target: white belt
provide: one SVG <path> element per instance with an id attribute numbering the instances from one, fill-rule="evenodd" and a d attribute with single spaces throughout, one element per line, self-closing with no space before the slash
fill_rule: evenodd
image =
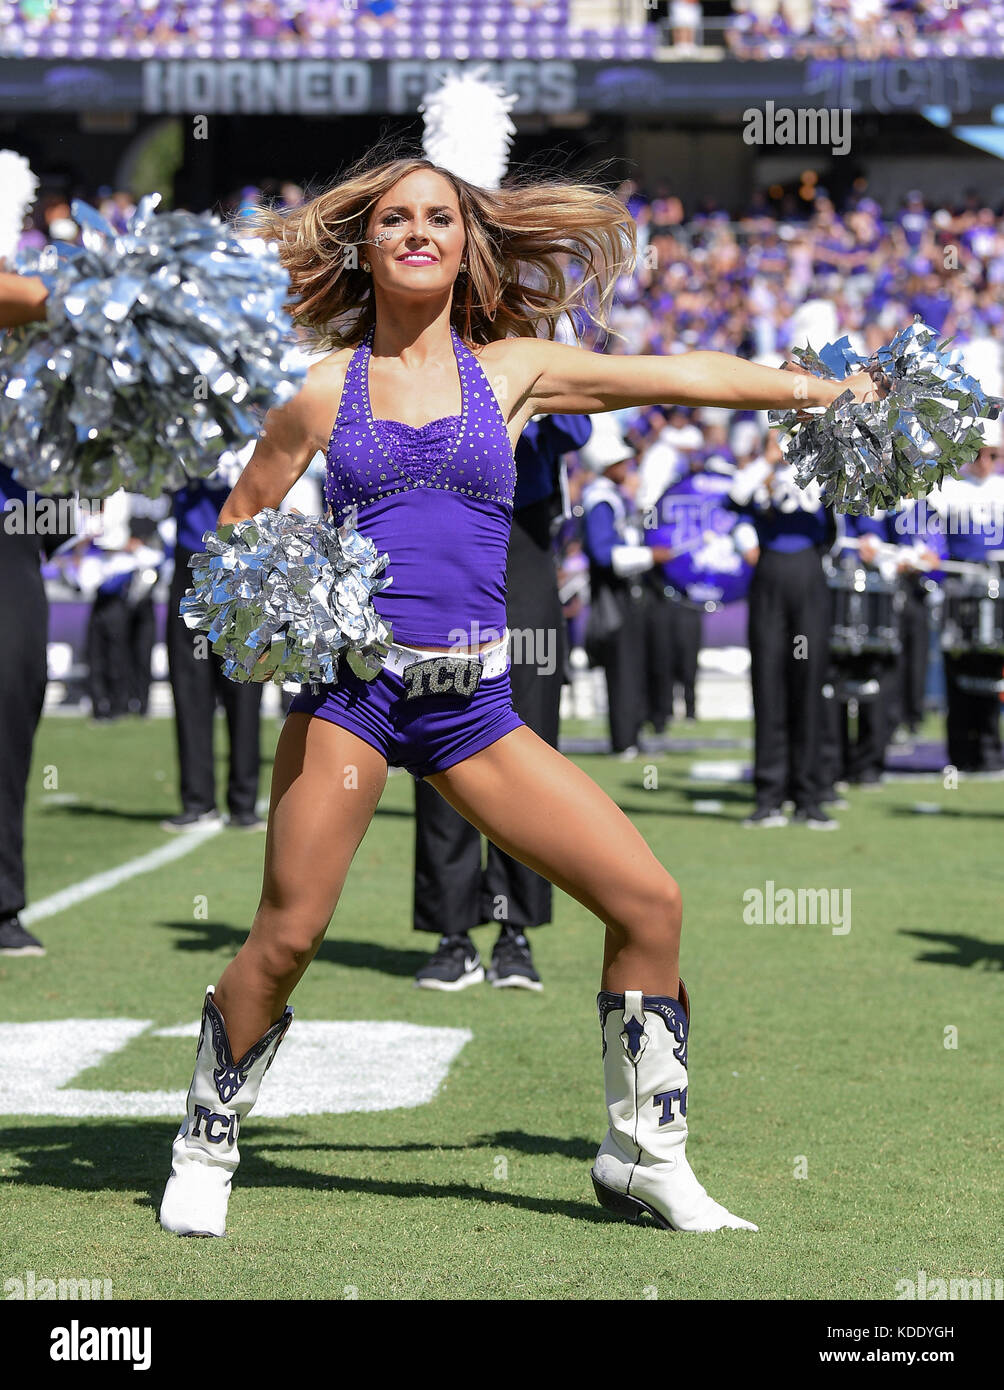
<path id="1" fill-rule="evenodd" d="M 500 642 L 479 653 L 447 652 L 414 648 L 395 643 L 390 645 L 388 653 L 383 662 L 383 668 L 398 676 L 402 676 L 406 669 L 415 663 L 437 657 L 446 656 L 452 659 L 478 661 L 482 666 L 482 678 L 489 679 L 503 674 L 509 668 L 509 631 L 507 627 Z"/>

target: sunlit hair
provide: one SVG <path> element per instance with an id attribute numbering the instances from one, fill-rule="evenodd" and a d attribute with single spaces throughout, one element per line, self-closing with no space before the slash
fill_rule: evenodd
<path id="1" fill-rule="evenodd" d="M 636 256 L 635 224 L 622 201 L 596 185 L 529 176 L 510 178 L 500 191 L 485 191 L 418 156 L 386 160 L 368 168 L 357 163 L 335 187 L 289 210 L 261 209 L 249 224 L 260 234 L 279 243 L 281 258 L 292 280 L 288 308 L 320 349 L 355 346 L 374 323 L 375 309 L 371 275 L 361 269 L 372 248 L 363 243 L 374 206 L 400 179 L 417 170 L 434 170 L 454 186 L 466 234 L 463 271 L 453 286 L 452 322 L 467 343 L 483 343 L 512 336 L 553 338 L 560 316 L 581 306 L 603 327 L 617 277 L 633 269 Z"/>

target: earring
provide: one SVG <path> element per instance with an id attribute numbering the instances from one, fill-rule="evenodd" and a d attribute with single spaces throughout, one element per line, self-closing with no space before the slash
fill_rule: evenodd
<path id="1" fill-rule="evenodd" d="M 468 268 L 466 262 L 462 260 L 459 265 L 459 269 L 461 273 L 466 273 Z"/>
<path id="2" fill-rule="evenodd" d="M 361 267 L 364 272 L 369 273 L 371 269 L 370 263 L 363 261 Z"/>

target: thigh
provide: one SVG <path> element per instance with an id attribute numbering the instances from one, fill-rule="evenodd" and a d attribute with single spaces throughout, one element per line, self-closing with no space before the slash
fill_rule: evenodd
<path id="1" fill-rule="evenodd" d="M 554 883 L 609 925 L 664 899 L 671 879 L 628 816 L 579 768 L 525 727 L 511 732 L 487 748 L 427 780 L 498 847 Z"/>
<path id="2" fill-rule="evenodd" d="M 274 759 L 262 894 L 263 903 L 276 910 L 295 910 L 298 916 L 326 925 L 336 905 L 353 856 L 367 829 L 387 778 L 387 763 L 379 752 L 353 734 L 324 719 L 293 713 L 283 723 Z"/>

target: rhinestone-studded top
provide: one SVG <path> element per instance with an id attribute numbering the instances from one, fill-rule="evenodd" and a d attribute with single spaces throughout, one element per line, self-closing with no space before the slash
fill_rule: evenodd
<path id="1" fill-rule="evenodd" d="M 355 508 L 357 525 L 388 557 L 392 585 L 374 597 L 375 610 L 392 626 L 395 640 L 411 645 L 449 646 L 462 641 L 462 632 L 474 643 L 505 627 L 505 570 L 517 470 L 506 424 L 495 395 L 477 359 L 451 327 L 462 393 L 462 414 L 435 420 L 421 427 L 373 418 L 368 387 L 372 329 L 354 352 L 347 367 L 339 410 L 328 445 L 325 499 L 336 523 Z"/>

